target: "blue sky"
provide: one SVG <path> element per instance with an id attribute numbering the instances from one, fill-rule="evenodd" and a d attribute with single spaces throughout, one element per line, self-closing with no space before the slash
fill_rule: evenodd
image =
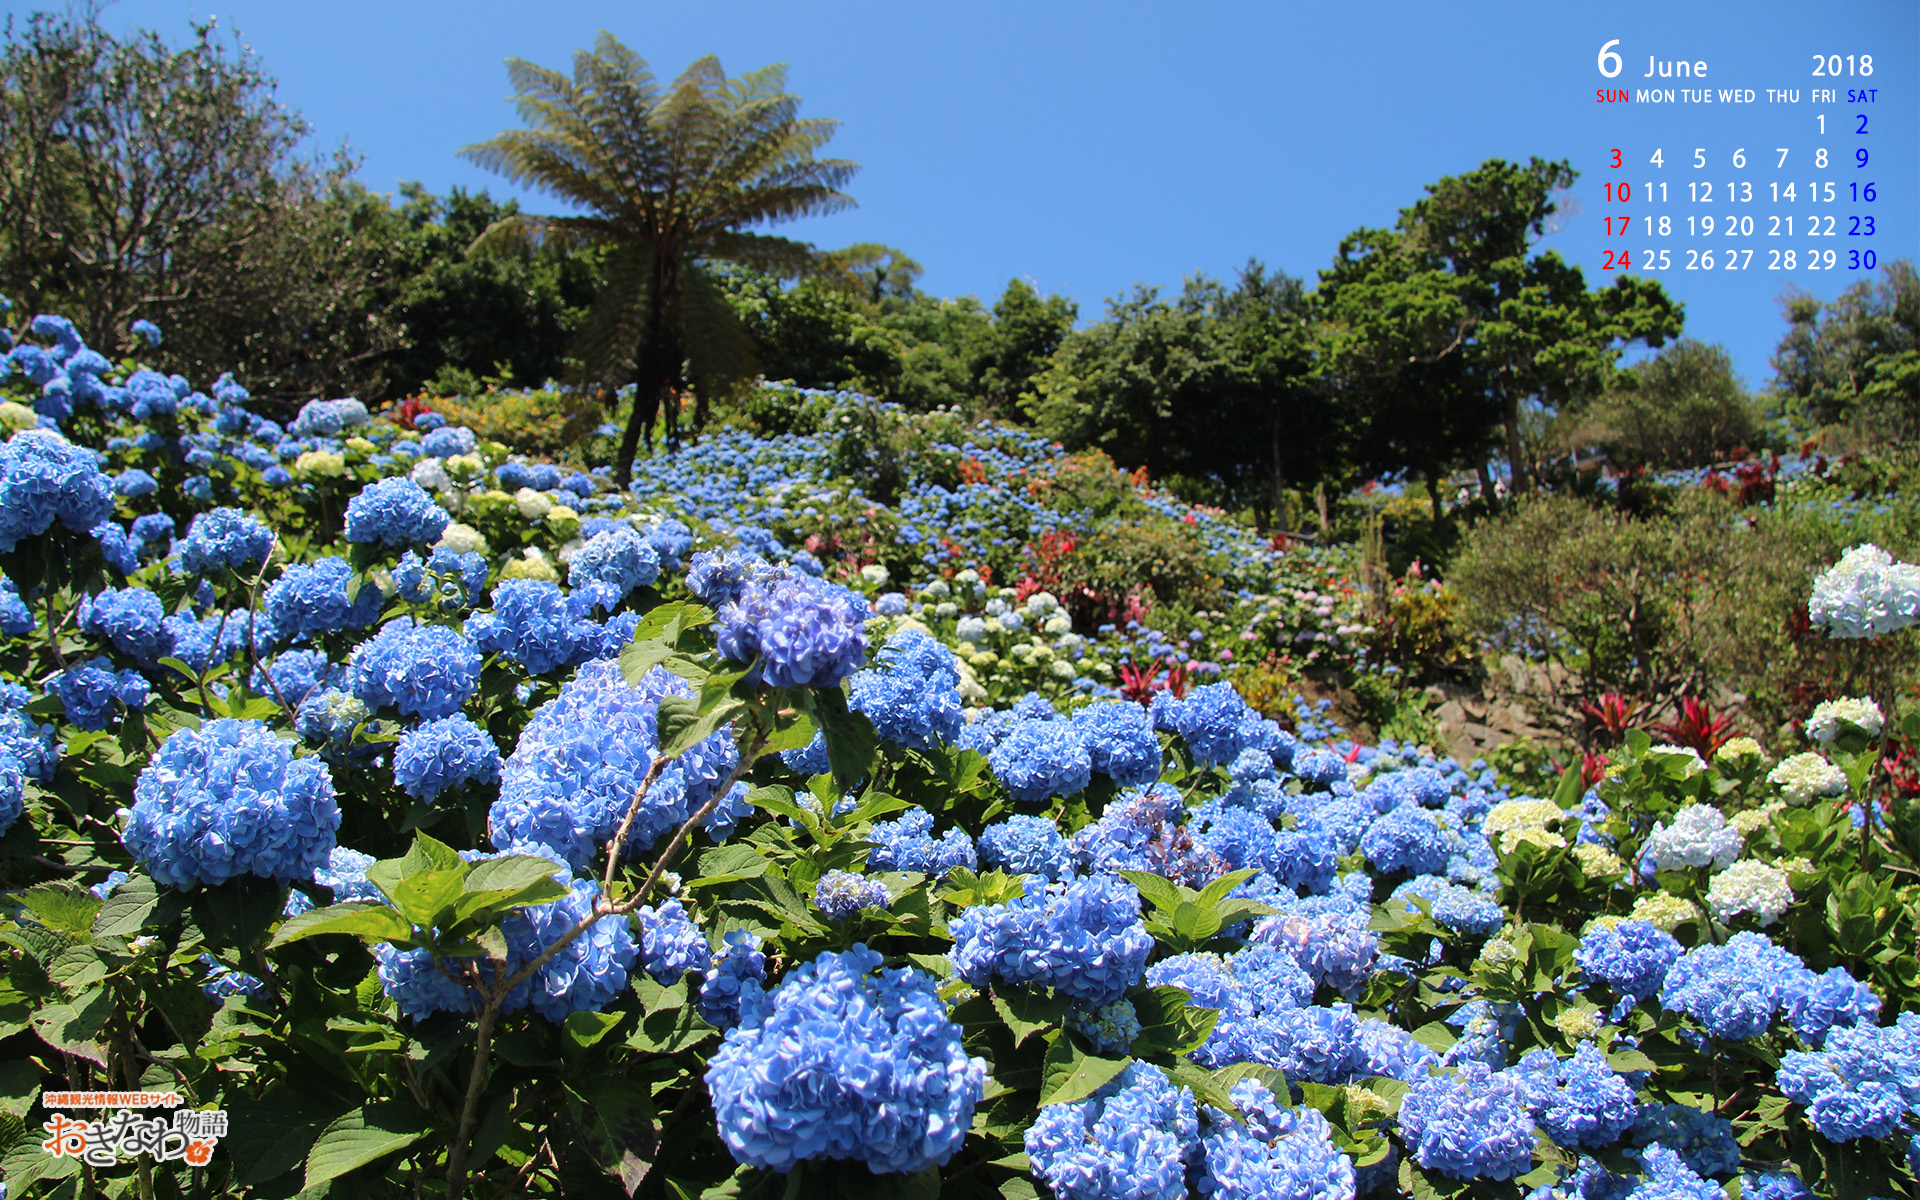
<path id="1" fill-rule="evenodd" d="M 1494 157 L 1571 159 L 1579 211 L 1547 243 L 1603 281 L 1602 252 L 1624 246 L 1638 267 L 1647 248 L 1667 247 L 1675 268 L 1657 275 L 1687 307 L 1688 334 L 1727 345 L 1749 385 L 1764 385 L 1781 330 L 1778 297 L 1793 285 L 1829 299 L 1863 271 L 1807 272 L 1807 251 L 1872 249 L 1880 260 L 1920 255 L 1920 5 L 1911 0 L 1625 0 L 1593 5 L 1517 0 L 1207 3 L 708 3 L 367 0 L 119 0 L 104 15 L 110 28 L 152 27 L 180 39 L 195 16 L 243 33 L 326 148 L 344 141 L 364 158 L 363 179 L 380 191 L 414 178 L 430 187 L 511 188 L 456 156 L 460 147 L 516 125 L 502 61 L 510 55 L 561 68 L 604 27 L 670 78 L 696 57 L 714 52 L 733 75 L 782 61 L 806 114 L 844 122 L 828 152 L 860 161 L 853 211 L 784 229 L 827 247 L 874 240 L 899 247 L 925 265 L 924 289 L 992 301 L 1014 276 L 1077 300 L 1084 320 L 1139 281 L 1174 291 L 1194 271 L 1228 277 L 1251 256 L 1310 282 L 1353 228 L 1387 224 L 1432 181 Z M 1598 104 L 1597 87 L 1693 86 L 1697 79 L 1642 80 L 1649 58 L 1709 63 L 1708 88 L 1755 88 L 1757 104 Z M 1656 215 L 1755 217 L 1753 236 L 1642 240 L 1639 229 Z M 1817 212 L 1841 218 L 1833 239 L 1805 237 L 1808 181 L 1836 182 L 1841 199 Z M 1689 183 L 1752 183 L 1759 197 L 1738 207 L 1684 202 Z M 1872 78 L 1813 79 L 1814 54 L 1873 55 Z M 1876 87 L 1874 103 L 1812 103 L 1815 85 Z M 1682 271 L 1687 247 L 1717 251 L 1715 271 Z M 1599 48 L 1617 37 L 1621 75 L 1600 77 Z M 1769 216 L 1797 215 L 1795 238 L 1765 237 Z M 1608 204 L 1602 184 L 1626 179 L 1637 194 L 1627 205 Z M 1847 184 L 1874 181 L 1876 203 L 1846 203 Z M 1799 105 L 1766 104 L 1767 87 L 1802 89 Z M 1644 208 L 1644 184 L 1666 181 L 1670 202 Z M 1625 238 L 1605 235 L 1607 215 L 1637 215 Z M 1845 237 L 1850 216 L 1874 216 L 1873 237 Z M 1768 202 L 1769 185 L 1797 182 L 1797 203 Z M 1726 248 L 1755 250 L 1744 271 L 1724 270 Z M 1766 269 L 1770 251 L 1791 248 L 1798 270 Z M 1695 146 L 1709 154 L 1706 170 L 1689 168 Z M 1825 146 L 1830 168 L 1813 170 L 1811 156 Z M 1865 111 L 1870 132 L 1850 135 Z M 1620 146 L 1624 170 L 1606 168 Z"/>

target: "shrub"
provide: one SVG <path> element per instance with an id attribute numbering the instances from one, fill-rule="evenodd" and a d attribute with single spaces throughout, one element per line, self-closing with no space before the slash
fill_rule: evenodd
<path id="1" fill-rule="evenodd" d="M 502 443 L 515 452 L 553 456 L 585 441 L 606 418 L 600 405 L 587 395 L 574 391 L 549 388 L 520 391 L 486 391 L 473 396 L 440 397 L 430 400 L 431 408 L 444 416 L 450 425 L 466 425 L 482 440 Z"/>

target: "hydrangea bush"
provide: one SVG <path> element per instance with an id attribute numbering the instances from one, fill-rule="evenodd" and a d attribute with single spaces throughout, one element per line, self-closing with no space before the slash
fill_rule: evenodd
<path id="1" fill-rule="evenodd" d="M 955 428 L 931 460 L 964 464 L 945 484 L 915 477 L 889 506 L 823 470 L 831 434 L 723 435 L 641 466 L 633 486 L 520 458 L 441 418 L 403 426 L 349 399 L 311 401 L 283 428 L 228 377 L 207 386 L 90 352 L 69 323 L 38 319 L 6 357 L 0 390 L 27 417 L 0 449 L 0 1041 L 0 1167 L 11 1195 L 460 1196 L 1443 1197 L 1910 1196 L 1920 1119 L 1920 816 L 1877 768 L 1892 736 L 1920 737 L 1898 694 L 1822 697 L 1793 745 L 1730 744 L 1708 757 L 1634 733 L 1539 796 L 1391 737 L 1366 745 L 1306 702 L 1248 706 L 1242 664 L 1283 650 L 1336 666 L 1362 632 L 1333 552 L 1275 549 L 1229 520 L 1129 484 L 1129 503 L 1189 527 L 1229 587 L 1183 631 L 1046 590 L 1048 554 L 1089 527 L 1072 496 L 1092 468 L 1014 430 Z M 85 1167 L 38 1151 L 43 1091 L 165 1088 L 232 1121 L 211 1164 Z M 1808 586 L 1810 624 L 1842 639 L 1912 637 L 1912 568 L 1866 546 Z M 825 419 L 872 402 L 819 395 Z"/>

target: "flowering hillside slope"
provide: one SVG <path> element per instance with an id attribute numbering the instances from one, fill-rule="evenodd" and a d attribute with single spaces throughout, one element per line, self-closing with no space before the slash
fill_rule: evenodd
<path id="1" fill-rule="evenodd" d="M 817 396 L 811 433 L 723 433 L 641 465 L 629 492 L 600 475 L 518 458 L 433 414 L 376 418 L 355 400 L 312 401 L 283 428 L 228 377 L 204 385 L 103 358 L 61 318 L 36 317 L 0 379 L 0 835 L 1 1165 L 11 1195 L 448 1195 L 1256 1197 L 1770 1197 L 1910 1195 L 1920 1151 L 1920 972 L 1915 947 L 1920 815 L 1872 770 L 1899 714 L 1864 695 L 1807 713 L 1808 746 L 1776 764 L 1749 738 L 1702 755 L 1631 732 L 1588 784 L 1578 767 L 1541 797 L 1413 745 L 1353 740 L 1320 705 L 1252 709 L 1232 681 L 1250 659 L 1351 665 L 1368 629 L 1347 551 L 1277 550 L 1245 529 L 1013 430 L 948 422 L 915 443 L 889 434 L 905 417 L 857 397 Z M 1863 546 L 1813 588 L 1809 619 L 1836 638 L 1906 638 L 1920 616 L 1920 569 Z M 186 1159 L 127 1135 L 127 1122 L 56 1093 L 157 1089 L 225 1122 Z"/>

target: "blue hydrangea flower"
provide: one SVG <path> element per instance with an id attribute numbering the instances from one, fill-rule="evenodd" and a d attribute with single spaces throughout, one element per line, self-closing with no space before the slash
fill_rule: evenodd
<path id="1" fill-rule="evenodd" d="M 1452 1071 L 1432 1075 L 1415 1083 L 1402 1102 L 1399 1118 L 1403 1139 L 1420 1166 L 1461 1180 L 1477 1179 L 1508 1180 L 1531 1170 L 1535 1140 L 1535 1124 L 1528 1111 L 1526 1090 L 1520 1080 L 1510 1073 L 1493 1071 L 1482 1063 L 1469 1061 Z"/>
<path id="2" fill-rule="evenodd" d="M 113 705 L 117 701 L 130 709 L 143 709 L 151 695 L 149 682 L 134 670 L 115 671 L 109 659 L 96 657 L 67 669 L 49 682 L 48 691 L 61 702 L 68 721 L 83 730 L 97 731 L 106 729 L 113 714 Z"/>
<path id="3" fill-rule="evenodd" d="M 1051 881 L 1062 877 L 1071 871 L 1073 862 L 1071 849 L 1053 821 L 1041 816 L 1018 814 L 987 827 L 979 837 L 979 856 L 986 865 L 1014 874 L 1035 875 Z"/>
<path id="4" fill-rule="evenodd" d="M 26 775 L 16 755 L 0 747 L 0 837 L 4 836 L 24 811 L 24 797 Z"/>
<path id="5" fill-rule="evenodd" d="M 658 554 L 652 545 L 630 526 L 623 525 L 592 537 L 575 552 L 569 564 L 568 582 L 576 589 L 595 582 L 609 586 L 613 595 L 613 604 L 617 604 L 636 588 L 652 585 L 660 573 Z"/>
<path id="6" fill-rule="evenodd" d="M 956 974 L 978 988 L 997 978 L 1013 986 L 1052 987 L 1087 1007 L 1098 1007 L 1120 998 L 1140 977 L 1154 944 L 1141 918 L 1139 897 L 1131 885 L 1116 877 L 1101 875 L 1052 884 L 1032 880 L 1025 895 L 1006 904 L 977 906 L 965 910 L 950 923 L 955 942 L 951 955 Z"/>
<path id="7" fill-rule="evenodd" d="M 759 935 L 745 930 L 731 930 L 725 935 L 723 947 L 706 970 L 700 985 L 697 1007 L 703 1019 L 724 1033 L 744 1023 L 764 1021 L 769 1011 L 765 986 L 766 978 L 765 956 Z"/>
<path id="8" fill-rule="evenodd" d="M 463 426 L 450 426 L 442 424 L 427 431 L 421 443 L 421 453 L 436 458 L 445 459 L 460 455 L 474 453 L 478 447 L 477 437 L 470 428 Z"/>
<path id="9" fill-rule="evenodd" d="M 1074 712 L 1071 721 L 1087 748 L 1093 770 L 1106 775 L 1123 788 L 1145 786 L 1159 779 L 1162 767 L 1160 746 L 1146 709 L 1129 701 L 1098 701 Z"/>
<path id="10" fill-rule="evenodd" d="M 432 804 L 443 791 L 472 785 L 498 782 L 502 761 L 491 735 L 463 715 L 454 715 L 413 727 L 402 734 L 395 748 L 393 764 L 395 785 L 419 801 Z"/>
<path id="11" fill-rule="evenodd" d="M 658 520 L 647 533 L 647 539 L 654 548 L 659 559 L 660 567 L 663 571 L 678 571 L 694 546 L 693 533 L 686 524 L 671 517 Z"/>
<path id="12" fill-rule="evenodd" d="M 21 598 L 16 586 L 11 579 L 0 574 L 0 634 L 10 637 L 21 637 L 32 633 L 38 629 L 38 619 Z"/>
<path id="13" fill-rule="evenodd" d="M 344 668 L 332 663 L 322 650 L 290 650 L 282 653 L 270 661 L 256 665 L 248 681 L 253 691 L 295 708 L 311 693 L 318 689 L 343 686 L 346 678 Z"/>
<path id="14" fill-rule="evenodd" d="M 597 630 L 588 622 L 577 619 L 569 612 L 564 593 L 552 582 L 527 579 L 506 579 L 492 591 L 492 611 L 468 618 L 467 631 L 484 653 L 499 653 L 518 663 L 532 675 L 544 675 L 573 663 L 589 643 L 597 643 Z"/>
<path id="15" fill-rule="evenodd" d="M 697 552 L 692 558 L 687 571 L 686 582 L 689 591 L 704 604 L 716 610 L 739 599 L 749 578 L 771 569 L 765 561 L 757 556 L 736 550 L 718 550 Z"/>
<path id="16" fill-rule="evenodd" d="M 1808 1045 L 1818 1048 L 1822 1046 L 1826 1032 L 1835 1027 L 1877 1023 L 1882 1005 L 1881 998 L 1866 985 L 1853 978 L 1844 968 L 1834 967 L 1821 974 L 1805 971 L 1795 976 L 1787 992 L 1786 1013 L 1795 1030 Z"/>
<path id="17" fill-rule="evenodd" d="M 1285 912 L 1262 918 L 1255 924 L 1250 940 L 1286 950 L 1316 983 L 1325 983 L 1346 994 L 1354 994 L 1371 977 L 1379 957 L 1379 938 L 1367 928 L 1371 913 L 1351 904 Z"/>
<path id="18" fill-rule="evenodd" d="M 1196 687 L 1183 698 L 1167 702 L 1164 719 L 1172 730 L 1182 737 L 1200 765 L 1209 767 L 1230 765 L 1246 746 L 1251 729 L 1247 719 L 1254 715 L 1231 684 L 1223 682 Z"/>
<path id="19" fill-rule="evenodd" d="M 79 616 L 80 629 L 87 633 L 108 638 L 118 650 L 141 662 L 150 663 L 171 653 L 172 642 L 165 625 L 165 610 L 158 596 L 144 588 L 131 587 L 124 589 L 105 589 L 83 600 Z"/>
<path id="20" fill-rule="evenodd" d="M 657 709 L 662 696 L 690 694 L 687 683 L 657 667 L 637 687 L 628 683 L 616 661 L 596 660 L 583 666 L 554 700 L 540 707 L 523 731 L 517 748 L 503 765 L 500 796 L 489 813 L 490 836 L 497 846 L 522 841 L 552 846 L 577 868 L 585 864 L 616 831 L 657 753 Z M 721 730 L 663 770 L 637 812 L 626 845 L 630 853 L 643 853 L 702 806 L 739 763 L 730 730 Z"/>
<path id="21" fill-rule="evenodd" d="M 1377 873 L 1403 871 L 1413 875 L 1432 874 L 1444 875 L 1456 842 L 1432 811 L 1407 805 L 1382 815 L 1372 823 L 1361 840 L 1360 849 Z"/>
<path id="22" fill-rule="evenodd" d="M 1663 1008 L 1686 1013 L 1700 1023 L 1711 1036 L 1727 1040 L 1742 1040 L 1763 1034 L 1789 995 L 1791 988 L 1805 978 L 1804 962 L 1760 933 L 1747 931 L 1734 934 L 1725 945 L 1699 945 L 1685 952 L 1668 971 L 1659 997 Z"/>
<path id="23" fill-rule="evenodd" d="M 765 1013 L 730 1031 L 705 1072 L 719 1133 L 737 1162 L 782 1172 L 807 1159 L 846 1159 L 865 1163 L 874 1173 L 913 1172 L 949 1161 L 963 1143 L 984 1090 L 987 1064 L 962 1049 L 960 1028 L 948 1018 L 933 977 L 916 969 L 880 970 L 881 955 L 857 944 L 845 953 L 826 953 L 792 971 L 773 992 Z"/>
<path id="24" fill-rule="evenodd" d="M 1440 1058 L 1432 1049 L 1414 1039 L 1408 1031 L 1382 1020 L 1372 1018 L 1359 1022 L 1360 1059 L 1353 1068 L 1356 1081 L 1374 1077 L 1387 1077 L 1412 1084 L 1440 1067 Z"/>
<path id="25" fill-rule="evenodd" d="M 1807 1108 L 1807 1118 L 1824 1138 L 1835 1142 L 1887 1137 L 1902 1129 L 1909 1114 L 1920 1114 L 1920 1013 L 1902 1013 L 1894 1026 L 1857 1025 L 1830 1030 L 1821 1051 L 1789 1051 L 1782 1056 L 1776 1082 L 1783 1095 Z"/>
<path id="26" fill-rule="evenodd" d="M 1525 1088 L 1530 1113 L 1556 1144 L 1564 1148 L 1594 1150 L 1613 1145 L 1633 1126 L 1638 1112 L 1633 1089 L 1608 1063 L 1592 1042 L 1582 1042 L 1572 1059 L 1561 1060 L 1551 1050 L 1537 1049 L 1523 1056 L 1513 1071 Z"/>
<path id="27" fill-rule="evenodd" d="M 735 663 L 754 663 L 757 677 L 772 686 L 786 688 L 835 686 L 865 663 L 868 646 L 863 624 L 867 616 L 863 600 L 845 589 L 787 568 L 756 575 L 744 583 L 737 600 L 722 605 L 716 613 L 715 636 L 721 654 Z"/>
<path id="28" fill-rule="evenodd" d="M 556 1024 L 577 1011 L 597 1011 L 624 993 L 638 949 L 628 922 L 617 917 L 603 917 L 546 962 L 532 977 L 511 991 L 502 1011 L 513 1012 L 529 1008 Z M 490 965 L 474 960 L 450 960 L 444 973 L 425 950 L 403 950 L 386 943 L 376 947 L 377 972 L 385 991 L 415 1021 L 438 1012 L 471 1013 L 478 1009 L 479 994 L 469 983 L 474 971 L 483 985 L 490 976 Z M 517 910 L 501 926 L 508 945 L 507 971 L 518 973 L 590 914 L 599 893 L 597 884 L 587 879 L 568 879 L 569 894 L 550 903 Z"/>
<path id="29" fill-rule="evenodd" d="M 1317 1109 L 1291 1107 L 1258 1080 L 1242 1079 L 1229 1092 L 1245 1119 L 1238 1122 L 1217 1109 L 1204 1109 L 1205 1126 L 1195 1167 L 1195 1192 L 1204 1197 L 1232 1200 L 1257 1197 L 1278 1200 L 1353 1200 L 1357 1193 L 1356 1173 L 1351 1161 L 1333 1141 L 1331 1126 Z"/>
<path id="30" fill-rule="evenodd" d="M 865 908 L 884 908 L 892 901 L 888 889 L 879 881 L 841 870 L 832 870 L 823 875 L 817 883 L 814 898 L 816 905 L 829 922 L 840 925 Z"/>
<path id="31" fill-rule="evenodd" d="M 1091 781 L 1092 763 L 1086 744 L 1070 723 L 1044 720 L 1024 720 L 989 754 L 989 766 L 1017 803 L 1042 803 L 1056 796 L 1072 795 L 1084 790 Z"/>
<path id="32" fill-rule="evenodd" d="M 258 571 L 272 552 L 274 537 L 272 529 L 235 508 L 221 507 L 196 515 L 180 548 L 180 567 L 189 575 L 206 576 L 224 568 L 244 572 Z"/>
<path id="33" fill-rule="evenodd" d="M 401 617 L 387 623 L 372 637 L 355 649 L 349 663 L 354 693 L 374 709 L 393 707 L 404 715 L 430 721 L 456 714 L 477 691 L 482 656 L 471 640 L 458 630 L 434 625 L 415 625 L 411 618 Z"/>
<path id="34" fill-rule="evenodd" d="M 219 718 L 196 729 L 182 728 L 168 736 L 138 777 L 123 843 L 158 883 L 189 890 L 201 884 L 216 885 L 243 873 L 284 882 L 309 877 L 327 862 L 341 819 L 326 766 L 316 759 L 300 759 L 261 722 Z"/>
<path id="35" fill-rule="evenodd" d="M 314 400 L 303 405 L 288 431 L 294 438 L 334 437 L 348 429 L 368 422 L 371 416 L 362 401 L 352 398 L 329 400 Z"/>
<path id="36" fill-rule="evenodd" d="M 1740 1176 L 1741 1200 L 1815 1200 L 1815 1194 L 1798 1176 L 1769 1171 L 1744 1173 Z"/>
<path id="37" fill-rule="evenodd" d="M 141 339 L 149 349 L 158 347 L 162 341 L 162 333 L 160 327 L 150 320 L 143 318 L 134 321 L 130 327 L 133 335 Z"/>
<path id="38" fill-rule="evenodd" d="M 950 650 L 920 629 L 908 629 L 893 635 L 877 655 L 875 667 L 854 673 L 850 680 L 848 708 L 866 714 L 880 739 L 908 748 L 925 749 L 955 740 L 963 723 L 957 662 Z"/>
<path id="39" fill-rule="evenodd" d="M 1199 1140 L 1198 1116 L 1191 1091 L 1173 1084 L 1157 1066 L 1136 1060 L 1086 1100 L 1042 1107 L 1023 1140 L 1033 1173 L 1061 1200 L 1179 1200 L 1186 1196 L 1186 1170 L 1190 1152 Z"/>
<path id="40" fill-rule="evenodd" d="M 976 868 L 978 864 L 974 844 L 961 829 L 951 828 L 937 841 L 932 835 L 933 815 L 924 809 L 913 808 L 894 821 L 876 823 L 868 834 L 868 841 L 876 848 L 868 855 L 868 870 L 909 871 L 941 876 L 956 867 Z"/>
<path id="41" fill-rule="evenodd" d="M 451 518 L 418 483 L 408 476 L 392 476 L 368 484 L 349 502 L 345 518 L 345 535 L 350 542 L 399 547 L 432 543 L 442 535 Z"/>
<path id="42" fill-rule="evenodd" d="M 100 471 L 92 451 L 69 442 L 56 431 L 40 429 L 21 430 L 0 445 L 0 553 L 10 553 L 21 539 L 45 533 L 56 520 L 76 534 L 85 534 L 113 516 L 112 482 Z"/>
<path id="43" fill-rule="evenodd" d="M 810 776 L 827 773 L 831 768 L 829 756 L 824 737 L 816 732 L 806 746 L 782 752 L 780 757 L 787 768 L 805 776 Z"/>
<path id="44" fill-rule="evenodd" d="M 1068 1026 L 1089 1040 L 1100 1053 L 1113 1055 L 1125 1055 L 1144 1029 L 1132 1002 L 1122 999 L 1092 1010 L 1074 1009 L 1068 1015 Z"/>
<path id="45" fill-rule="evenodd" d="M 462 553 L 445 546 L 432 549 L 425 561 L 413 550 L 406 551 L 393 573 L 396 594 L 403 599 L 420 605 L 436 600 L 441 611 L 449 613 L 461 612 L 476 606 L 483 596 L 489 571 L 486 560 L 478 553 Z"/>
<path id="46" fill-rule="evenodd" d="M 1682 953 L 1682 946 L 1669 934 L 1646 921 L 1623 921 L 1616 924 L 1597 926 L 1584 935 L 1575 953 L 1576 960 L 1587 977 L 1604 982 L 1622 995 L 1638 1000 L 1648 999 L 1660 991 L 1669 969 Z"/>
<path id="47" fill-rule="evenodd" d="M 1628 1200 L 1724 1200 L 1725 1190 L 1719 1184 L 1703 1178 L 1697 1174 L 1683 1157 L 1664 1146 L 1656 1145 L 1649 1148 L 1642 1157 L 1646 1176 L 1636 1184 L 1628 1195 Z"/>
<path id="48" fill-rule="evenodd" d="M 712 964 L 712 954 L 707 940 L 677 899 L 668 899 L 658 906 L 643 906 L 636 910 L 641 930 L 640 944 L 642 969 L 663 985 L 676 984 L 687 971 L 706 972 Z"/>
<path id="49" fill-rule="evenodd" d="M 272 627 L 281 637 L 297 642 L 331 633 L 368 627 L 377 619 L 386 599 L 380 588 L 370 581 L 360 581 L 357 592 L 349 594 L 356 581 L 351 566 L 341 558 L 328 555 L 311 564 L 292 564 L 263 593 L 263 608 Z"/>
<path id="50" fill-rule="evenodd" d="M 294 729 L 307 741 L 326 748 L 339 749 L 349 746 L 362 725 L 370 719 L 371 712 L 364 702 L 348 692 L 329 689 L 311 694 L 301 703 L 294 717 Z"/>
<path id="51" fill-rule="evenodd" d="M 257 977 L 220 964 L 204 953 L 200 958 L 201 964 L 207 968 L 207 973 L 200 986 L 203 993 L 217 1004 L 236 996 L 252 999 L 264 997 L 268 992 L 266 984 Z"/>
<path id="52" fill-rule="evenodd" d="M 1738 1169 L 1742 1150 L 1736 1140 L 1731 1122 L 1703 1110 L 1680 1104 L 1646 1104 L 1641 1106 L 1627 1138 L 1636 1154 L 1648 1147 L 1662 1147 L 1679 1155 L 1691 1170 L 1702 1176 L 1726 1175 Z"/>

